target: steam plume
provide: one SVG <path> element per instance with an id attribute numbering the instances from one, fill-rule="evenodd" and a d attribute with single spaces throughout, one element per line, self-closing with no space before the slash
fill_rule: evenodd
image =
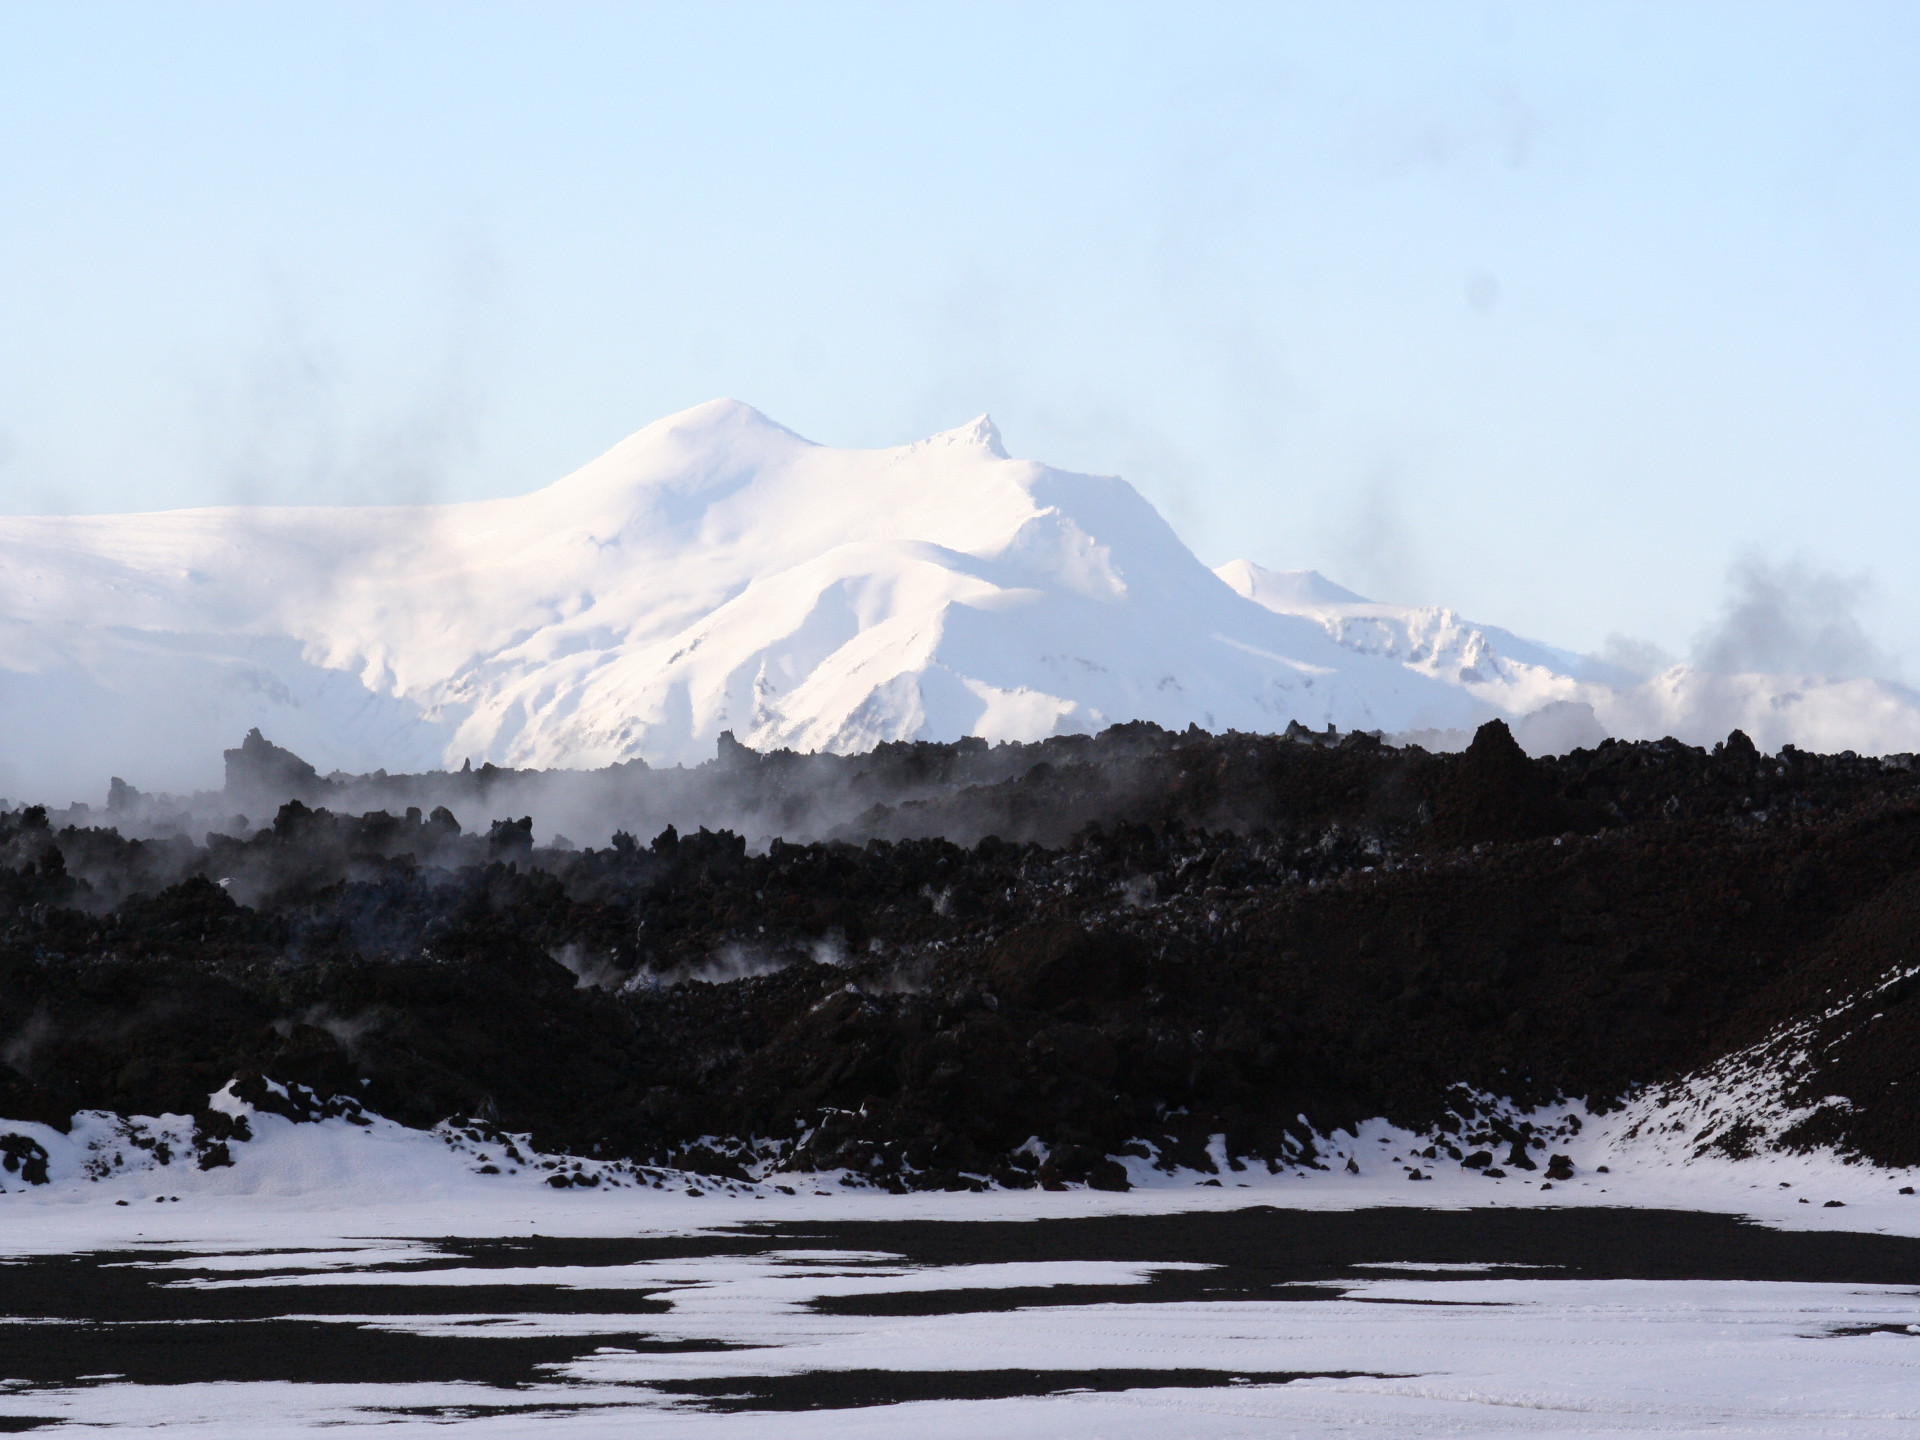
<path id="1" fill-rule="evenodd" d="M 1857 611 L 1875 592 L 1870 577 L 1814 568 L 1802 558 L 1774 563 L 1755 552 L 1739 558 L 1729 570 L 1730 594 L 1720 620 L 1694 642 L 1694 663 L 1702 669 L 1722 674 L 1765 673 L 1816 675 L 1832 679 L 1889 677 L 1897 668 L 1895 660 L 1876 644 L 1862 624 Z"/>

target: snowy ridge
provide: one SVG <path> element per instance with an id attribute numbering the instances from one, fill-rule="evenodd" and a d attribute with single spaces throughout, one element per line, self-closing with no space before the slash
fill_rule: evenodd
<path id="1" fill-rule="evenodd" d="M 1806 1137 L 1819 1131 L 1823 1119 L 1858 1109 L 1848 1097 L 1811 1092 L 1819 1058 L 1855 1039 L 1879 1017 L 1876 1007 L 1890 1002 L 1920 971 L 1920 964 L 1898 967 L 1869 986 L 1828 1005 L 1823 1011 L 1783 1024 L 1756 1043 L 1725 1056 L 1700 1071 L 1646 1091 L 1629 1110 L 1629 1123 L 1619 1129 L 1624 1142 L 1646 1141 L 1682 1160 L 1697 1161 L 1715 1153 L 1733 1159 L 1774 1152 L 1816 1150 Z"/>
<path id="2" fill-rule="evenodd" d="M 1275 612 L 1313 620 L 1338 644 L 1356 653 L 1385 657 L 1439 681 L 1458 685 L 1491 709 L 1519 720 L 1515 736 L 1533 753 L 1556 753 L 1605 738 L 1650 739 L 1671 735 L 1691 744 L 1711 745 L 1738 727 L 1769 753 L 1788 743 L 1822 752 L 1903 753 L 1920 749 L 1920 696 L 1903 686 L 1879 680 L 1833 680 L 1818 676 L 1722 675 L 1679 664 L 1647 681 L 1606 663 L 1463 619 L 1449 608 L 1388 605 L 1368 600 L 1311 571 L 1277 572 L 1237 559 L 1215 570 L 1230 588 Z"/>

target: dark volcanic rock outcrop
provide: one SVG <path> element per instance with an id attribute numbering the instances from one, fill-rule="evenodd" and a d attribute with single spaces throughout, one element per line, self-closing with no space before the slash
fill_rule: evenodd
<path id="1" fill-rule="evenodd" d="M 698 1144 L 704 1136 L 767 1136 L 793 1164 L 853 1168 L 889 1185 L 1125 1183 L 1108 1157 L 1142 1141 L 1205 1169 L 1207 1136 L 1225 1131 L 1231 1155 L 1302 1156 L 1318 1130 L 1378 1113 L 1415 1126 L 1441 1121 L 1460 1084 L 1529 1102 L 1572 1093 L 1599 1102 L 1705 1064 L 1847 994 L 1887 983 L 1874 1027 L 1847 1034 L 1807 1084 L 1858 1099 L 1806 1137 L 1900 1164 L 1920 1159 L 1920 988 L 1911 983 L 1920 888 L 1920 787 L 1907 760 L 1758 754 L 1738 736 L 1710 753 L 1663 740 L 1532 761 L 1491 725 L 1463 755 L 1127 729 L 1055 749 L 1019 775 L 944 790 L 913 821 L 1024 832 L 1082 817 L 1066 844 L 903 837 L 802 845 L 696 830 L 575 851 L 535 846 L 537 814 L 466 835 L 449 812 L 347 816 L 293 801 L 250 837 L 131 842 L 108 830 L 51 827 L 37 810 L 0 818 L 0 1118 L 56 1121 L 81 1108 L 195 1114 L 229 1079 L 268 1076 L 340 1115 L 368 1109 L 419 1125 L 468 1114 L 533 1134 L 537 1145 L 731 1171 L 742 1157 Z M 739 784 L 778 787 L 787 762 L 742 751 L 726 759 Z M 904 747 L 872 762 L 899 771 L 957 764 L 955 747 Z"/>

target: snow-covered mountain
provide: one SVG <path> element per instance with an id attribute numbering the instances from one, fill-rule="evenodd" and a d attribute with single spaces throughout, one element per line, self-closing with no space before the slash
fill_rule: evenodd
<path id="1" fill-rule="evenodd" d="M 1708 745 L 1738 727 L 1769 752 L 1788 742 L 1810 749 L 1881 754 L 1920 751 L 1920 695 L 1898 684 L 1875 680 L 1753 674 L 1719 674 L 1679 664 L 1647 680 L 1600 661 L 1520 637 L 1497 627 L 1475 624 L 1444 608 L 1396 606 L 1369 601 L 1312 571 L 1278 572 L 1238 559 L 1215 571 L 1234 590 L 1273 611 L 1314 621 L 1337 643 L 1357 653 L 1393 658 L 1416 672 L 1458 685 L 1487 706 L 1517 721 L 1516 734 L 1536 754 L 1595 743 L 1609 734 L 1627 738 L 1673 737 Z"/>
<path id="2" fill-rule="evenodd" d="M 1913 697 L 1884 688 L 1767 690 L 1676 671 L 1637 688 L 1573 656 L 1435 611 L 1372 605 L 1323 581 L 1277 576 L 1241 562 L 1211 573 L 1129 484 L 1009 458 L 987 418 L 902 448 L 856 452 L 813 445 L 740 402 L 716 401 L 654 423 L 565 479 L 521 498 L 441 506 L 358 508 L 222 508 L 126 516 L 0 518 L 0 794 L 60 801 L 100 791 L 109 772 L 146 787 L 181 790 L 218 783 L 220 750 L 254 725 L 328 770 L 417 769 L 486 761 L 519 766 L 590 766 L 633 757 L 664 765 L 710 759 L 723 729 L 754 746 L 853 750 L 900 738 L 1028 739 L 1141 717 L 1177 727 L 1464 729 L 1490 716 L 1587 705 L 1615 733 L 1724 730 L 1765 699 L 1804 744 L 1855 725 L 1854 748 L 1920 748 Z"/>
<path id="3" fill-rule="evenodd" d="M 754 746 L 853 749 L 909 737 L 1032 738 L 1135 718 L 1217 729 L 1334 723 L 1343 728 L 1470 724 L 1486 710 L 1470 693 L 1384 657 L 1352 654 L 1311 619 L 1272 613 L 1219 583 L 1130 485 L 1008 458 L 987 419 L 895 450 L 847 451 L 813 445 L 743 404 L 720 400 L 655 423 L 564 480 L 522 498 L 433 507 L 194 510 L 145 515 L 0 519 L 0 790 L 13 795 L 98 789 L 107 771 L 167 789 L 217 782 L 219 750 L 253 725 L 328 769 L 419 768 L 486 760 L 521 766 L 588 766 L 636 756 L 664 764 L 710 759 L 723 729 Z"/>

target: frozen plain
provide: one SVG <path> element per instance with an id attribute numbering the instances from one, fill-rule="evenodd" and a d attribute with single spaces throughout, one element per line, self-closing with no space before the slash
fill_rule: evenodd
<path id="1" fill-rule="evenodd" d="M 600 1167 L 602 1188 L 553 1190 L 539 1168 L 486 1177 L 460 1135 L 254 1117 L 257 1137 L 226 1171 L 132 1164 L 86 1180 L 107 1132 L 78 1125 L 63 1151 L 51 1143 L 53 1183 L 0 1197 L 0 1282 L 10 1297 L 0 1329 L 0 1422 L 249 1437 L 364 1424 L 403 1434 L 1211 1436 L 1266 1435 L 1910 1435 L 1920 1431 L 1920 1197 L 1898 1193 L 1917 1177 L 1814 1156 L 1692 1161 L 1633 1127 L 1634 1110 L 1589 1120 L 1567 1145 L 1577 1176 L 1545 1190 L 1537 1176 L 1493 1180 L 1442 1162 L 1431 1181 L 1407 1180 L 1413 1137 L 1374 1123 L 1328 1141 L 1361 1170 L 1164 1174 L 1132 1161 L 1136 1190 L 890 1196 L 822 1176 L 770 1175 L 751 1185 Z M 121 1310 L 88 1312 L 88 1294 L 132 1297 Z"/>

